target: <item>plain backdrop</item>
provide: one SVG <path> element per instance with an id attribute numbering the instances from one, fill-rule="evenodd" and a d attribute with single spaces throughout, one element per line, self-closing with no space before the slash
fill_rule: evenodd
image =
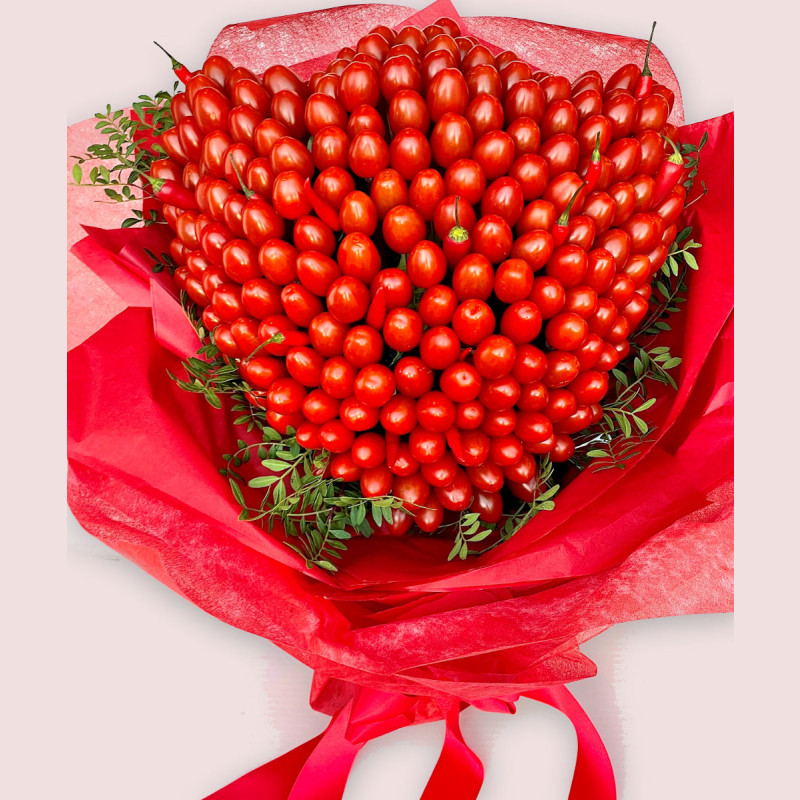
<path id="1" fill-rule="evenodd" d="M 80 0 L 65 5 L 16 5 L 6 18 L 3 60 L 2 192 L 5 280 L 3 413 L 5 463 L 2 600 L 5 655 L 1 667 L 4 796 L 19 798 L 198 798 L 321 731 L 328 719 L 307 707 L 310 671 L 267 642 L 229 627 L 198 610 L 94 540 L 68 517 L 64 536 L 63 186 L 63 124 L 81 120 L 107 104 L 123 107 L 136 94 L 169 85 L 170 76 L 150 41 L 156 37 L 188 64 L 200 63 L 217 31 L 230 22 L 335 5 L 332 1 L 271 3 L 168 0 L 130 4 Z M 466 0 L 456 3 L 462 15 L 510 15 L 645 38 L 653 18 L 658 18 L 657 41 L 681 80 L 687 122 L 716 116 L 737 107 L 737 284 L 742 287 L 738 339 L 740 437 L 737 578 L 737 650 L 731 614 L 646 621 L 617 626 L 583 647 L 598 666 L 599 676 L 570 687 L 596 723 L 614 762 L 621 800 L 775 797 L 785 794 L 797 743 L 796 618 L 797 520 L 789 503 L 795 491 L 796 423 L 784 414 L 797 396 L 796 367 L 779 349 L 796 341 L 793 310 L 782 303 L 797 297 L 794 169 L 787 171 L 797 119 L 793 98 L 794 46 L 786 34 L 795 21 L 779 4 L 759 3 L 756 12 L 740 19 L 728 3 L 575 2 L 543 5 L 497 0 L 487 4 Z M 465 735 L 487 767 L 481 800 L 528 798 L 566 800 L 574 759 L 574 735 L 568 722 L 551 709 L 524 700 L 514 718 L 469 710 L 462 715 Z M 401 731 L 368 744 L 356 762 L 345 798 L 417 798 L 441 749 L 441 723 Z"/>

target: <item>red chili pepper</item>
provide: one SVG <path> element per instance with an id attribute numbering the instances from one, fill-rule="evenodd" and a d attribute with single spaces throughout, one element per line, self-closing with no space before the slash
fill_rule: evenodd
<path id="1" fill-rule="evenodd" d="M 568 204 L 556 222 L 551 230 L 554 246 L 558 247 L 565 242 L 569 234 L 569 217 L 571 209 L 578 195 L 587 184 L 584 180 L 574 193 L 571 198 Z"/>
<path id="2" fill-rule="evenodd" d="M 445 438 L 454 456 L 459 463 L 463 463 L 463 445 L 460 432 L 457 428 L 451 428 L 445 432 Z"/>
<path id="3" fill-rule="evenodd" d="M 163 203 L 172 205 L 183 210 L 197 210 L 199 207 L 194 192 L 186 188 L 179 183 L 173 180 L 167 180 L 145 176 L 150 183 L 154 197 Z"/>
<path id="4" fill-rule="evenodd" d="M 669 137 L 663 137 L 669 142 L 675 152 L 663 161 L 655 178 L 655 187 L 651 203 L 651 207 L 656 207 L 669 193 L 679 182 L 684 172 L 684 160 L 676 144 Z"/>
<path id="5" fill-rule="evenodd" d="M 251 355 L 251 357 L 259 353 L 263 350 L 272 355 L 279 356 L 285 356 L 292 347 L 304 346 L 310 343 L 309 337 L 304 331 L 278 331 L 268 339 L 261 343 Z"/>
<path id="6" fill-rule="evenodd" d="M 593 191 L 601 174 L 602 167 L 600 149 L 600 133 L 598 132 L 594 149 L 591 156 L 591 160 L 586 173 L 585 179 L 587 190 L 587 195 Z"/>
<path id="7" fill-rule="evenodd" d="M 324 200 L 314 192 L 310 179 L 306 178 L 303 185 L 306 198 L 310 203 L 317 216 L 334 231 L 340 230 L 340 226 L 339 217 L 336 211 Z"/>
<path id="8" fill-rule="evenodd" d="M 649 55 L 652 43 L 652 39 L 656 23 L 654 20 L 652 27 L 650 37 L 648 43 L 644 61 L 644 65 L 636 86 L 634 95 L 637 100 L 643 99 L 651 93 L 653 85 L 653 79 L 652 74 L 649 68 Z"/>
<path id="9" fill-rule="evenodd" d="M 455 224 L 449 231 L 442 244 L 442 248 L 448 263 L 451 267 L 455 266 L 460 260 L 470 253 L 471 249 L 470 235 L 468 231 L 459 224 L 458 207 L 459 198 L 456 194 L 455 201 Z"/>
<path id="10" fill-rule="evenodd" d="M 386 465 L 391 470 L 395 464 L 399 450 L 400 437 L 396 434 L 388 432 L 384 432 L 386 444 Z"/>
<path id="11" fill-rule="evenodd" d="M 384 286 L 379 286 L 377 289 L 369 307 L 366 317 L 366 323 L 370 326 L 379 330 L 382 328 L 387 312 L 387 305 Z"/>
<path id="12" fill-rule="evenodd" d="M 170 58 L 172 64 L 172 68 L 179 80 L 186 84 L 193 75 L 191 71 L 178 61 L 157 42 L 153 42 Z"/>

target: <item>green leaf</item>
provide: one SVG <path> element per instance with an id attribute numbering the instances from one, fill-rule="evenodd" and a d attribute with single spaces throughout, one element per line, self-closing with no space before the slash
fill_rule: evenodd
<path id="1" fill-rule="evenodd" d="M 258 476 L 253 478 L 248 481 L 248 485 L 252 488 L 265 488 L 272 485 L 274 483 L 273 476 Z"/>
<path id="2" fill-rule="evenodd" d="M 684 258 L 687 264 L 690 268 L 694 270 L 698 270 L 699 268 L 697 261 L 695 257 L 692 253 L 687 250 L 684 253 Z"/>
<path id="3" fill-rule="evenodd" d="M 678 357 L 671 358 L 662 365 L 662 369 L 667 370 L 672 369 L 682 363 L 682 358 Z"/>
<path id="4" fill-rule="evenodd" d="M 447 557 L 447 561 L 451 561 L 458 555 L 462 547 L 462 543 L 460 539 L 457 539 L 453 547 Z"/>
<path id="5" fill-rule="evenodd" d="M 638 407 L 635 411 L 637 414 L 648 409 L 656 402 L 656 398 L 652 397 L 647 400 Z"/>
<path id="6" fill-rule="evenodd" d="M 283 461 L 275 459 L 268 459 L 270 458 L 262 460 L 262 465 L 267 469 L 279 472 L 285 472 L 290 465 Z"/>
<path id="7" fill-rule="evenodd" d="M 594 449 L 587 452 L 587 456 L 591 458 L 601 458 L 610 457 L 610 453 L 608 451 L 599 449 Z"/>
<path id="8" fill-rule="evenodd" d="M 82 167 L 78 164 L 74 164 L 72 171 L 72 176 L 75 183 L 80 184 L 82 179 Z"/>
<path id="9" fill-rule="evenodd" d="M 229 478 L 229 481 L 231 488 L 234 497 L 241 506 L 246 506 L 245 500 L 238 482 L 231 478 Z"/>

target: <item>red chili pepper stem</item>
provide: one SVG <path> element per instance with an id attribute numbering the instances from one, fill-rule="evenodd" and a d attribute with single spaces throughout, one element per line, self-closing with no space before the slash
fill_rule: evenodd
<path id="1" fill-rule="evenodd" d="M 672 163 L 679 164 L 682 166 L 684 165 L 684 160 L 682 155 L 676 143 L 672 141 L 669 137 L 663 136 L 664 139 L 670 144 L 673 149 L 673 153 L 667 160 Z"/>
<path id="2" fill-rule="evenodd" d="M 594 189 L 599 179 L 602 168 L 600 148 L 600 133 L 597 132 L 595 146 L 591 156 L 591 160 L 586 173 L 585 180 L 587 187 L 587 194 L 591 193 Z"/>
<path id="3" fill-rule="evenodd" d="M 470 247 L 469 241 L 470 237 L 468 230 L 461 226 L 459 222 L 458 208 L 459 204 L 459 195 L 455 196 L 455 223 L 449 231 L 442 244 L 442 247 L 449 265 L 453 266 L 465 256 L 469 253 Z"/>
<path id="4" fill-rule="evenodd" d="M 154 44 L 158 47 L 170 58 L 171 62 L 172 68 L 179 80 L 181 80 L 185 85 L 192 76 L 191 71 L 178 61 L 162 46 L 158 42 L 154 41 Z"/>
<path id="5" fill-rule="evenodd" d="M 652 74 L 649 67 L 649 56 L 654 32 L 656 25 L 656 21 L 654 21 L 652 27 L 651 32 L 646 51 L 643 68 L 635 90 L 635 97 L 637 100 L 648 96 L 652 90 L 653 82 Z"/>
<path id="6" fill-rule="evenodd" d="M 558 247 L 566 241 L 569 233 L 569 218 L 572 207 L 578 195 L 587 184 L 584 180 L 575 192 L 566 207 L 551 230 L 551 234 L 553 238 L 555 247 Z"/>
<path id="7" fill-rule="evenodd" d="M 245 184 L 243 180 L 239 169 L 234 160 L 232 152 L 229 157 L 244 195 L 247 200 L 251 198 L 255 192 L 249 189 Z"/>

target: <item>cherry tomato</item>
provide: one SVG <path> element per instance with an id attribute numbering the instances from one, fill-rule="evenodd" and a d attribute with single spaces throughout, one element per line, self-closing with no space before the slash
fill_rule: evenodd
<path id="1" fill-rule="evenodd" d="M 576 286 L 584 282 L 588 268 L 588 255 L 582 248 L 572 244 L 565 244 L 555 250 L 547 264 L 546 269 L 547 275 L 556 279 L 565 287 Z"/>
<path id="2" fill-rule="evenodd" d="M 480 139 L 484 134 L 494 130 L 501 130 L 504 122 L 504 115 L 502 103 L 492 91 L 488 93 L 478 93 L 473 95 L 465 113 L 465 116 L 471 127 L 476 140 Z M 494 69 L 487 66 L 474 68 L 473 73 L 481 69 Z M 478 88 L 490 88 L 482 86 Z"/>
<path id="3" fill-rule="evenodd" d="M 337 261 L 343 274 L 356 278 L 366 284 L 370 283 L 379 272 L 381 264 L 380 256 L 375 245 L 369 237 L 363 233 L 356 232 L 347 234 L 342 240 L 337 251 Z"/>
<path id="4" fill-rule="evenodd" d="M 452 482 L 445 486 L 439 486 L 435 487 L 436 498 L 444 508 L 455 511 L 461 511 L 469 508 L 473 497 L 473 486 L 466 474 L 460 467 L 458 470 Z"/>
<path id="5" fill-rule="evenodd" d="M 510 74 L 509 70 L 513 67 L 513 63 L 500 72 L 501 78 L 506 86 L 506 93 L 504 101 L 504 109 L 507 122 L 511 122 L 521 117 L 527 117 L 533 119 L 537 124 L 541 122 L 544 115 L 545 108 L 547 104 L 544 91 L 538 82 L 529 78 L 517 81 L 512 86 L 508 86 Z"/>
<path id="6" fill-rule="evenodd" d="M 369 65 L 358 61 L 351 61 L 341 73 L 337 95 L 337 99 L 346 111 L 352 112 L 359 106 L 366 104 L 372 106 L 376 105 L 380 97 L 381 90 L 379 77 Z"/>
<path id="7" fill-rule="evenodd" d="M 442 325 L 449 325 L 458 305 L 458 300 L 457 296 L 451 287 L 443 285 L 437 285 L 431 287 L 424 292 L 418 306 L 418 312 L 424 324 L 429 326 Z M 458 330 L 454 324 L 454 328 L 458 334 Z M 462 343 L 464 341 L 459 334 Z"/>
<path id="8" fill-rule="evenodd" d="M 580 316 L 571 312 L 559 313 L 549 321 L 545 330 L 545 334 L 548 344 L 558 350 L 570 351 L 578 348 L 584 341 L 589 331 L 587 322 Z"/>
<path id="9" fill-rule="evenodd" d="M 476 345 L 494 332 L 496 325 L 495 315 L 490 306 L 481 299 L 473 297 L 468 297 L 458 307 L 452 315 L 452 326 L 460 341 L 467 345 Z M 486 280 L 491 282 L 491 277 L 478 275 L 478 281 Z M 491 267 L 484 264 L 484 269 L 491 270 Z"/>
<path id="10" fill-rule="evenodd" d="M 420 344 L 420 355 L 424 363 L 432 369 L 444 370 L 458 359 L 461 347 L 461 343 L 453 330 L 446 326 L 435 326 L 426 331 L 423 335 Z"/>
<path id="11" fill-rule="evenodd" d="M 394 373 L 397 389 L 402 394 L 411 398 L 418 398 L 433 387 L 434 375 L 432 368 L 423 362 L 422 358 L 407 356 L 400 359 L 394 367 Z"/>
<path id="12" fill-rule="evenodd" d="M 358 191 L 352 191 L 343 198 L 339 212 L 339 219 L 342 230 L 346 233 L 360 232 L 370 237 L 375 231 L 378 223 L 378 213 L 374 203 L 365 193 Z"/>
<path id="13" fill-rule="evenodd" d="M 340 400 L 346 399 L 352 395 L 354 383 L 359 370 L 344 358 L 339 356 L 335 356 L 328 359 L 322 369 L 321 382 L 322 389 L 333 398 Z"/>
<path id="14" fill-rule="evenodd" d="M 350 363 L 359 368 L 378 362 L 382 358 L 384 341 L 379 331 L 367 325 L 358 325 L 350 329 L 345 336 L 343 344 L 343 355 Z"/>
<path id="15" fill-rule="evenodd" d="M 416 427 L 409 436 L 409 443 L 411 454 L 420 464 L 429 463 L 433 463 L 441 459 L 446 451 L 446 440 L 443 434 L 438 432 L 428 431 L 420 427 Z"/>
<path id="16" fill-rule="evenodd" d="M 409 253 L 415 245 L 425 238 L 426 228 L 425 222 L 419 213 L 414 209 L 408 206 L 396 206 L 388 212 L 383 222 L 382 228 L 384 239 L 388 247 L 398 253 Z"/>
<path id="17" fill-rule="evenodd" d="M 446 168 L 459 159 L 469 157 L 473 150 L 473 135 L 472 130 L 468 122 L 464 117 L 448 111 L 436 123 L 430 137 L 430 144 L 434 161 L 440 166 Z"/>
<path id="18" fill-rule="evenodd" d="M 396 169 L 384 169 L 373 178 L 370 189 L 370 196 L 377 209 L 379 218 L 383 219 L 390 209 L 396 206 L 409 204 L 409 196 L 407 183 Z"/>
<path id="19" fill-rule="evenodd" d="M 282 218 L 295 220 L 311 213 L 311 205 L 307 198 L 303 188 L 304 177 L 295 170 L 282 172 L 276 176 L 273 185 L 272 199 L 274 209 Z"/>
<path id="20" fill-rule="evenodd" d="M 507 221 L 498 215 L 488 214 L 478 220 L 470 232 L 473 253 L 482 255 L 493 264 L 498 264 L 508 258 L 511 253 L 513 240 L 511 229 Z"/>
<path id="21" fill-rule="evenodd" d="M 547 353 L 547 370 L 543 378 L 543 383 L 549 388 L 560 388 L 566 386 L 576 377 L 580 370 L 580 364 L 577 357 L 572 353 L 556 350 Z"/>
<path id="22" fill-rule="evenodd" d="M 412 398 L 398 393 L 392 397 L 383 407 L 380 413 L 380 422 L 385 430 L 396 435 L 405 435 L 411 432 L 416 426 L 415 404 Z"/>
<path id="23" fill-rule="evenodd" d="M 508 337 L 500 335 L 492 335 L 483 340 L 474 351 L 474 365 L 481 377 L 493 379 L 504 377 L 512 370 L 516 359 L 516 349 L 514 344 Z"/>
<path id="24" fill-rule="evenodd" d="M 418 130 L 423 134 L 427 134 L 430 127 L 430 114 L 425 100 L 418 91 L 410 89 L 401 89 L 395 93 L 389 104 L 388 118 L 391 131 L 396 132 L 409 127 Z"/>
<path id="25" fill-rule="evenodd" d="M 342 128 L 334 126 L 328 126 L 320 130 L 314 137 L 312 144 L 311 155 L 314 165 L 320 170 L 324 170 L 330 167 L 346 168 L 348 164 L 348 155 L 351 144 L 350 138 Z"/>
<path id="26" fill-rule="evenodd" d="M 323 311 L 321 300 L 305 287 L 300 284 L 287 284 L 281 292 L 281 300 L 287 317 L 298 326 L 307 327 L 315 316 Z"/>
<path id="27" fill-rule="evenodd" d="M 390 157 L 389 148 L 381 135 L 371 130 L 362 130 L 353 137 L 348 154 L 348 162 L 352 172 L 362 178 L 371 179 L 389 165 Z"/>
<path id="28" fill-rule="evenodd" d="M 436 209 L 445 196 L 446 192 L 444 181 L 440 173 L 432 169 L 426 169 L 416 174 L 410 184 L 408 195 L 408 202 L 399 204 L 408 204 L 417 210 L 426 222 L 433 220 Z"/>
<path id="29" fill-rule="evenodd" d="M 328 256 L 317 252 L 307 251 L 299 253 L 296 263 L 298 280 L 316 296 L 326 296 L 334 281 L 342 275 L 337 263 Z"/>
<path id="30" fill-rule="evenodd" d="M 516 344 L 523 344 L 531 342 L 538 336 L 542 326 L 542 318 L 540 310 L 536 304 L 526 299 L 512 303 L 503 313 L 500 324 L 501 333 Z"/>
<path id="31" fill-rule="evenodd" d="M 309 421 L 317 425 L 320 425 L 338 417 L 339 411 L 340 401 L 330 395 L 320 388 L 310 391 L 303 402 L 302 412 Z"/>
<path id="32" fill-rule="evenodd" d="M 479 163 L 488 180 L 494 180 L 507 174 L 517 156 L 514 140 L 509 133 L 501 130 L 492 130 L 480 136 L 472 150 L 472 158 Z"/>
<path id="33" fill-rule="evenodd" d="M 406 308 L 396 308 L 388 311 L 383 329 L 383 338 L 388 346 L 400 352 L 408 352 L 418 345 L 423 335 L 423 323 L 421 317 L 416 311 Z"/>
<path id="34" fill-rule="evenodd" d="M 397 268 L 382 269 L 377 275 L 370 286 L 370 293 L 373 298 L 379 288 L 383 287 L 387 310 L 395 308 L 408 306 L 412 301 L 413 287 L 407 273 Z"/>

